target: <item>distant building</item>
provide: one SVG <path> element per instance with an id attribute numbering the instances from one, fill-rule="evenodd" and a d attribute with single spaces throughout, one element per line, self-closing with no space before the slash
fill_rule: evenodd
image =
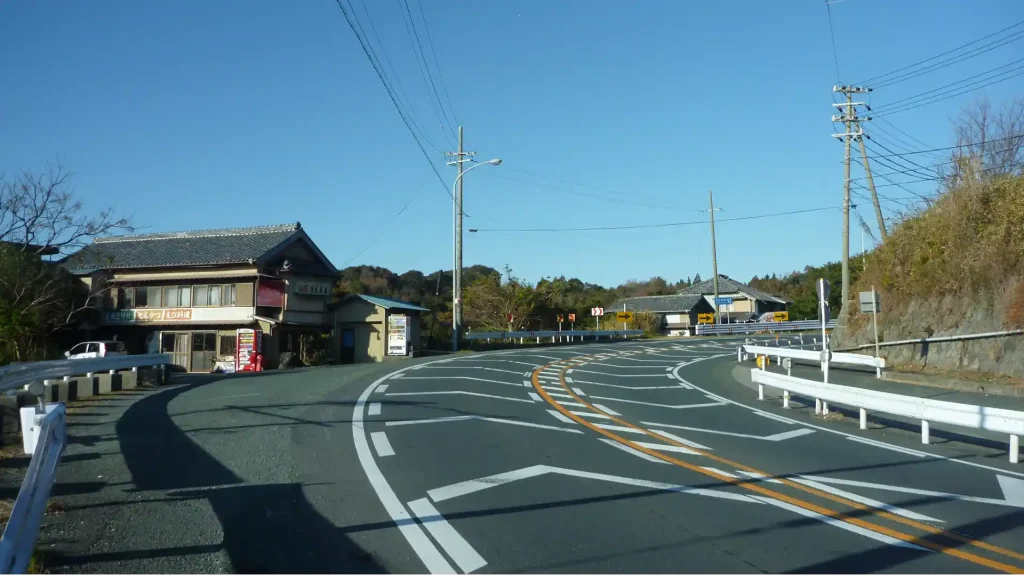
<path id="1" fill-rule="evenodd" d="M 420 349 L 420 314 L 431 310 L 408 302 L 382 297 L 359 294 L 345 297 L 334 308 L 335 333 L 340 347 L 340 363 L 382 362 L 389 358 L 408 357 Z"/>
<path id="2" fill-rule="evenodd" d="M 766 293 L 750 286 L 733 280 L 727 276 L 719 274 L 718 289 L 718 296 L 731 298 L 733 303 L 719 306 L 717 311 L 721 314 L 720 322 L 740 322 L 756 319 L 763 313 L 787 311 L 789 305 L 793 301 Z M 700 295 L 714 308 L 714 281 L 710 279 L 680 290 L 678 295 Z"/>
<path id="3" fill-rule="evenodd" d="M 678 295 L 644 296 L 627 298 L 617 301 L 608 308 L 605 313 L 612 313 L 620 311 L 643 312 L 650 312 L 661 316 L 661 332 L 668 335 L 682 335 L 686 332 L 692 332 L 691 328 L 697 324 L 698 314 L 713 313 L 713 305 L 699 294 L 680 294 Z"/>
<path id="4" fill-rule="evenodd" d="M 80 325 L 85 339 L 117 339 L 125 343 L 130 353 L 170 353 L 176 365 L 188 371 L 210 371 L 216 361 L 229 361 L 236 355 L 239 328 L 261 331 L 265 366 L 276 367 L 281 352 L 300 352 L 300 335 L 329 333 L 334 326 L 327 305 L 333 291 L 337 270 L 298 223 L 274 226 L 144 234 L 99 238 L 59 263 L 89 286 L 99 310 L 98 323 Z"/>

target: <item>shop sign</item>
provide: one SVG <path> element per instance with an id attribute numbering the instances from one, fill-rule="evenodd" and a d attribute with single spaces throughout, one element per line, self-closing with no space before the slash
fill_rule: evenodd
<path id="1" fill-rule="evenodd" d="M 283 282 L 276 280 L 261 280 L 258 285 L 256 306 L 279 307 L 283 307 L 284 291 L 284 286 Z"/>
<path id="2" fill-rule="evenodd" d="M 292 281 L 294 293 L 301 295 L 324 296 L 330 296 L 333 284 L 320 282 Z"/>
<path id="3" fill-rule="evenodd" d="M 388 316 L 388 345 L 387 354 L 394 356 L 402 356 L 407 355 L 408 340 L 409 332 L 408 316 L 395 314 Z"/>
<path id="4" fill-rule="evenodd" d="M 166 322 L 185 322 L 206 321 L 210 322 L 229 321 L 243 321 L 252 319 L 253 307 L 211 307 L 207 308 L 142 309 L 128 310 L 113 310 L 105 312 L 103 317 L 104 323 L 116 325 L 125 324 L 136 324 Z"/>

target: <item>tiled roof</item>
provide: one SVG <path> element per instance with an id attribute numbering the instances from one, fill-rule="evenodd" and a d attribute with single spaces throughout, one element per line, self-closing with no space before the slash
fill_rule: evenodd
<path id="1" fill-rule="evenodd" d="M 607 314 L 622 311 L 625 304 L 625 311 L 631 311 L 636 312 L 645 311 L 661 313 L 678 312 L 688 312 L 703 298 L 695 293 L 685 295 L 647 296 L 632 297 L 617 301 L 606 309 Z"/>
<path id="2" fill-rule="evenodd" d="M 431 310 L 408 302 L 377 296 L 373 296 L 362 294 L 356 294 L 350 297 L 355 297 L 385 308 L 386 309 L 401 309 L 426 312 Z"/>
<path id="3" fill-rule="evenodd" d="M 753 299 L 767 302 L 792 303 L 784 298 L 774 296 L 742 283 L 736 281 L 719 273 L 719 294 L 738 293 L 744 293 Z M 714 295 L 714 289 L 713 278 L 700 283 L 684 288 L 677 293 L 681 295 L 685 294 L 690 295 L 694 294 L 709 295 Z"/>
<path id="4" fill-rule="evenodd" d="M 144 268 L 236 264 L 256 260 L 294 235 L 302 232 L 301 225 L 297 222 L 292 224 L 259 227 L 144 234 L 97 238 L 89 245 L 61 261 L 68 270 L 80 272 L 99 269 Z"/>

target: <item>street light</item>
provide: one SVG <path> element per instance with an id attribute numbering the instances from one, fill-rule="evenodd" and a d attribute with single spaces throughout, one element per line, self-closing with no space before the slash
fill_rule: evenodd
<path id="1" fill-rule="evenodd" d="M 460 267 L 462 246 L 461 238 L 462 198 L 457 192 L 458 184 L 462 177 L 470 171 L 485 165 L 492 165 L 497 166 L 502 163 L 502 159 L 496 158 L 475 165 L 461 172 L 456 178 L 452 188 L 453 208 L 453 227 L 454 247 L 453 280 L 452 333 L 452 346 L 453 352 L 458 352 L 459 330 L 461 326 L 461 279 L 462 271 Z"/>

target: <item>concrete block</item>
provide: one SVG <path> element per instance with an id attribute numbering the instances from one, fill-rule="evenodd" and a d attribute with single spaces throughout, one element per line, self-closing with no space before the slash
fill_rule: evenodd
<path id="1" fill-rule="evenodd" d="M 38 399 L 34 396 L 24 391 L 20 391 L 15 395 L 0 395 L 0 428 L 4 434 L 12 434 L 21 432 L 20 411 L 22 407 L 34 406 L 38 404 Z"/>
<path id="2" fill-rule="evenodd" d="M 63 402 L 67 403 L 69 400 L 69 390 L 71 386 L 71 381 L 51 381 L 51 383 L 47 384 L 46 383 L 44 397 L 46 401 L 54 403 L 59 402 Z"/>
<path id="3" fill-rule="evenodd" d="M 112 389 L 112 380 L 118 377 L 117 375 L 101 374 L 93 378 L 92 395 L 98 395 L 110 393 Z"/>
<path id="4" fill-rule="evenodd" d="M 116 375 L 111 384 L 112 391 L 120 391 L 137 387 L 138 375 L 138 371 L 123 371 Z"/>
<path id="5" fill-rule="evenodd" d="M 94 388 L 96 384 L 96 380 L 101 376 L 98 375 L 94 375 L 91 377 L 80 377 L 73 380 L 74 385 L 75 387 L 74 398 L 70 401 L 81 400 L 94 395 Z"/>

